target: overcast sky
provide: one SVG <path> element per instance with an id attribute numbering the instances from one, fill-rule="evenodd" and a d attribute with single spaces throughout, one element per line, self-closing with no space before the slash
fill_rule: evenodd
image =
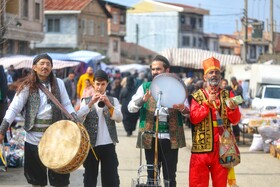
<path id="1" fill-rule="evenodd" d="M 205 16 L 204 23 L 204 32 L 208 33 L 227 34 L 232 34 L 237 28 L 236 20 L 238 20 L 238 29 L 241 30 L 241 23 L 240 21 L 243 15 L 244 0 L 160 0 L 163 2 L 168 2 L 184 4 L 188 5 L 202 8 L 206 9 L 210 11 L 210 16 Z M 265 22 L 265 28 L 267 25 L 266 20 L 269 19 L 269 14 L 270 0 L 248 0 L 248 17 L 260 20 Z M 274 20 L 276 20 L 276 31 L 280 33 L 280 0 L 274 0 Z M 116 3 L 132 6 L 141 0 L 121 0 L 123 1 L 115 0 L 109 0 Z"/>

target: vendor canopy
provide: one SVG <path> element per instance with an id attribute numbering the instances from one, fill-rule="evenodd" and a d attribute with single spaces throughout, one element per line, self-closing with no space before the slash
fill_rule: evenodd
<path id="1" fill-rule="evenodd" d="M 79 50 L 81 51 L 77 51 L 70 53 L 47 53 L 53 58 L 51 59 L 61 60 L 74 61 L 78 61 L 83 62 L 87 64 L 94 63 L 105 58 L 106 57 L 97 52 L 84 50 Z"/>
<path id="2" fill-rule="evenodd" d="M 28 56 L 18 55 L 13 56 L 0 58 L 0 65 L 3 65 L 4 68 L 8 68 L 11 64 L 12 65 L 16 68 L 14 69 L 28 68 L 32 68 L 33 61 L 34 57 Z M 69 61 L 59 60 L 53 59 L 53 69 L 60 69 L 68 67 L 72 67 L 76 66 L 80 64 L 80 62 L 74 61 Z"/>
<path id="3" fill-rule="evenodd" d="M 242 64 L 244 63 L 239 56 L 234 55 L 230 55 L 220 54 L 218 53 L 205 50 L 198 49 L 184 48 L 173 48 L 165 50 L 161 54 L 164 56 L 170 61 L 170 65 L 173 66 L 177 66 L 195 69 L 203 69 L 203 63 L 202 65 L 203 60 L 207 59 L 208 58 L 213 57 L 217 58 L 220 62 L 222 67 L 224 67 L 228 64 Z"/>

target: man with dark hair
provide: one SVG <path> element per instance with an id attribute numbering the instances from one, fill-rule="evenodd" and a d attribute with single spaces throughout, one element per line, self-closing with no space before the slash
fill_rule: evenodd
<path id="1" fill-rule="evenodd" d="M 75 106 L 77 99 L 76 89 L 77 81 L 75 79 L 75 74 L 73 70 L 71 70 L 70 72 L 69 70 L 68 77 L 63 80 L 65 85 L 66 90 L 73 106 Z"/>
<path id="2" fill-rule="evenodd" d="M 183 104 L 177 104 L 172 107 L 168 109 L 169 116 L 169 120 L 165 122 L 160 122 L 158 130 L 158 145 L 159 149 L 158 154 L 158 171 L 163 167 L 163 172 L 164 180 L 170 182 L 170 187 L 176 187 L 176 176 L 178 157 L 178 149 L 186 146 L 185 138 L 184 134 L 182 113 L 185 114 L 187 113 L 187 107 Z M 155 137 L 151 134 L 144 132 L 154 132 L 156 124 L 155 126 L 154 114 L 156 110 L 156 103 L 155 99 L 151 96 L 150 88 L 151 82 L 144 82 L 138 89 L 136 93 L 133 95 L 131 100 L 128 105 L 128 111 L 132 113 L 137 113 L 140 109 L 140 120 L 138 137 L 137 146 L 139 148 L 143 145 L 145 151 L 146 161 L 149 166 L 154 165 L 155 151 Z M 168 73 L 170 69 L 170 65 L 168 60 L 164 56 L 158 55 L 153 60 L 150 66 L 151 71 L 153 78 L 158 75 L 164 73 Z M 148 167 L 148 179 L 151 183 L 154 179 L 154 172 L 155 168 Z"/>
<path id="3" fill-rule="evenodd" d="M 50 56 L 46 54 L 40 54 L 35 57 L 33 61 L 32 72 L 27 76 L 15 83 L 18 87 L 16 94 L 11 103 L 0 126 L 0 141 L 1 143 L 9 126 L 14 120 L 17 114 L 18 114 L 24 109 L 25 112 L 24 117 L 25 118 L 24 129 L 26 132 L 24 150 L 24 173 L 28 183 L 35 187 L 42 187 L 48 185 L 48 178 L 51 186 L 64 187 L 68 186 L 70 174 L 59 174 L 45 167 L 40 160 L 38 153 L 38 144 L 47 128 L 52 124 L 64 118 L 60 109 L 55 104 L 51 102 L 47 95 L 39 88 L 39 85 L 45 86 L 61 103 L 67 111 L 77 119 L 75 111 L 70 101 L 63 82 L 61 79 L 55 77 L 52 71 L 53 62 Z"/>
<path id="4" fill-rule="evenodd" d="M 99 169 L 99 163 L 101 163 L 101 176 L 102 186 L 107 187 L 118 187 L 120 183 L 118 172 L 118 160 L 115 148 L 116 143 L 118 143 L 117 131 L 115 122 L 121 122 L 123 118 L 121 111 L 121 107 L 117 98 L 108 96 L 106 94 L 106 88 L 108 85 L 109 80 L 108 76 L 106 72 L 102 70 L 98 70 L 95 72 L 94 89 L 94 96 L 83 99 L 81 106 L 78 112 L 79 119 L 85 118 L 83 123 L 90 137 L 90 141 L 92 148 L 89 152 L 87 157 L 83 165 L 85 169 L 84 176 L 84 187 L 95 187 L 97 184 L 97 180 Z"/>
<path id="5" fill-rule="evenodd" d="M 240 95 L 243 99 L 243 90 L 242 86 L 238 84 L 236 77 L 231 77 L 231 88 L 235 96 L 236 96 Z M 237 126 L 233 126 L 233 132 L 237 142 L 239 143 L 240 141 L 240 129 L 238 125 Z"/>
<path id="6" fill-rule="evenodd" d="M 236 77 L 231 77 L 231 86 L 232 90 L 235 95 L 236 96 L 241 95 L 239 96 L 243 97 L 242 93 L 243 95 L 243 90 L 242 86 L 238 84 Z"/>

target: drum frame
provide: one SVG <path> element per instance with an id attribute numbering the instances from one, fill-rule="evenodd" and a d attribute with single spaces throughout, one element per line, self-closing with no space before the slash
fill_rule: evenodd
<path id="1" fill-rule="evenodd" d="M 46 166 L 45 163 L 42 162 L 46 167 L 58 173 L 63 174 L 67 174 L 74 171 L 80 167 L 83 163 L 87 157 L 90 149 L 90 138 L 88 133 L 86 129 L 82 124 L 78 123 L 73 123 L 77 125 L 80 130 L 81 136 L 81 143 L 79 148 L 75 156 L 66 166 L 62 166 L 61 168 L 54 168 Z M 40 154 L 39 155 L 40 157 Z"/>

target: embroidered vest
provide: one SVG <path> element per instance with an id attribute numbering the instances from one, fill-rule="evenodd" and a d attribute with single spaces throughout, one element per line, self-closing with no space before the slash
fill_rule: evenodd
<path id="1" fill-rule="evenodd" d="M 212 152 L 213 148 L 214 140 L 212 114 L 210 109 L 210 111 L 208 115 L 202 122 L 198 124 L 192 125 L 192 153 L 199 153 Z M 225 126 L 230 129 L 230 124 L 227 117 L 227 113 L 225 100 L 229 98 L 229 91 L 223 89 L 220 93 L 219 97 L 220 101 L 221 104 L 219 113 L 222 119 Z M 201 89 L 191 95 L 191 99 L 192 97 L 198 104 L 202 105 L 207 99 L 206 95 L 205 95 Z"/>
<path id="2" fill-rule="evenodd" d="M 24 130 L 27 131 L 31 131 L 34 126 L 35 119 L 38 113 L 40 104 L 40 98 L 39 91 L 35 91 L 37 92 L 30 92 L 26 103 L 25 108 L 24 114 L 25 118 Z M 65 118 L 63 114 L 57 106 L 51 102 L 52 112 L 52 123 L 54 123 L 60 120 Z M 61 103 L 60 92 L 57 82 L 56 83 L 57 86 L 55 86 L 56 90 L 55 94 L 54 95 L 58 100 Z"/>
<path id="3" fill-rule="evenodd" d="M 137 145 L 138 148 L 141 147 L 141 138 L 142 140 L 142 144 L 145 150 L 146 149 L 151 149 L 152 138 L 153 136 L 154 135 L 145 133 L 142 137 L 142 132 L 149 131 L 153 131 L 155 128 L 155 118 L 156 102 L 154 98 L 150 97 L 147 102 L 143 104 L 142 108 L 140 110 L 140 120 L 138 136 Z M 183 122 L 181 113 L 177 110 L 170 108 L 168 110 L 169 115 L 169 119 L 168 122 L 160 122 L 159 125 L 159 129 L 163 132 L 169 132 L 170 135 L 171 149 L 175 149 L 183 147 L 187 146 L 186 145 L 184 131 L 183 126 Z M 151 82 L 144 82 L 143 85 L 144 93 L 148 89 L 150 89 Z"/>
<path id="4" fill-rule="evenodd" d="M 97 113 L 94 107 L 92 107 L 91 111 L 87 114 L 86 118 L 83 124 L 85 127 L 90 137 L 90 141 L 92 146 L 94 147 L 96 143 L 97 136 L 98 130 L 98 124 L 99 118 Z M 115 121 L 110 118 L 110 115 L 109 108 L 105 105 L 103 109 L 103 113 L 110 136 L 114 144 L 119 142 L 118 140 L 116 126 Z M 114 106 L 114 102 L 113 97 L 108 96 L 109 100 Z M 92 97 L 87 97 L 89 98 L 85 98 L 85 102 L 88 103 L 90 101 Z"/>

